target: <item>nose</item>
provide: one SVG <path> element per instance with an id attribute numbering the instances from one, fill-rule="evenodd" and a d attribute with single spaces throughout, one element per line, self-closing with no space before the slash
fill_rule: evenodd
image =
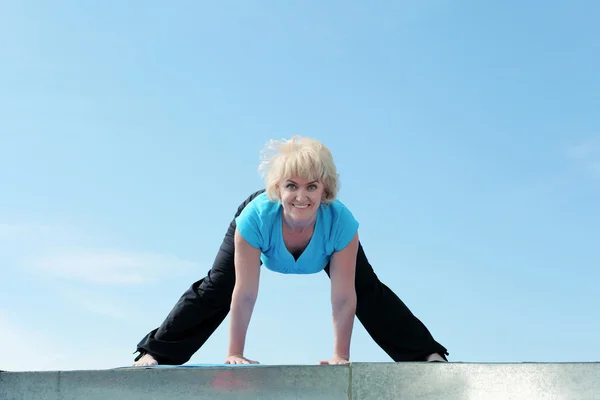
<path id="1" fill-rule="evenodd" d="M 307 198 L 306 191 L 304 188 L 299 188 L 296 193 L 296 200 L 300 200 L 305 199 Z"/>

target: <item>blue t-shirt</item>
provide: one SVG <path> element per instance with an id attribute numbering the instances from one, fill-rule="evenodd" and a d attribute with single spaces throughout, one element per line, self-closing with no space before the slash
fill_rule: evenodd
<path id="1" fill-rule="evenodd" d="M 346 247 L 356 234 L 359 224 L 350 211 L 338 199 L 326 206 L 321 204 L 318 210 L 313 235 L 308 245 L 297 260 L 287 249 L 283 240 L 282 223 L 282 205 L 277 201 L 270 201 L 264 192 L 250 202 L 236 219 L 237 228 L 243 238 L 252 246 L 261 250 L 261 260 L 264 266 L 273 271 L 288 274 L 309 274 L 321 272 L 329 261 L 332 254 Z"/>

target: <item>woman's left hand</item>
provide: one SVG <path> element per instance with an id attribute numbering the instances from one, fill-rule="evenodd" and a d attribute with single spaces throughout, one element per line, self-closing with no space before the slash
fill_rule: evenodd
<path id="1" fill-rule="evenodd" d="M 331 365 L 346 364 L 350 361 L 342 357 L 334 356 L 333 358 L 327 361 L 321 361 L 320 360 L 319 365 Z"/>

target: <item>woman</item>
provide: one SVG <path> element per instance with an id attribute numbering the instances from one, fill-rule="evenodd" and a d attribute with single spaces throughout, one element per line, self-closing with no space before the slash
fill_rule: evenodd
<path id="1" fill-rule="evenodd" d="M 367 259 L 358 238 L 358 223 L 348 209 L 337 199 L 338 175 L 330 151 L 318 140 L 295 137 L 288 141 L 272 141 L 265 150 L 275 151 L 273 155 L 266 154 L 260 167 L 265 177 L 265 189 L 254 193 L 239 207 L 213 265 L 206 277 L 192 285 L 183 295 L 160 327 L 150 332 L 138 345 L 135 366 L 162 364 L 184 364 L 199 349 L 231 311 L 228 353 L 225 364 L 241 364 L 258 363 L 244 356 L 244 347 L 247 330 L 257 295 L 261 264 L 273 271 L 290 274 L 316 273 L 325 270 L 331 280 L 334 333 L 334 347 L 332 357 L 320 364 L 335 364 L 348 363 L 353 320 L 356 315 L 372 338 L 395 361 L 446 361 L 447 350 L 433 338 L 427 329 L 389 288 L 379 281 Z"/>

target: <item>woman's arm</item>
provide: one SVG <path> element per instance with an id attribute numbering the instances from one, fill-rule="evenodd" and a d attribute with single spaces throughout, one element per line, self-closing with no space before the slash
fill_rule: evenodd
<path id="1" fill-rule="evenodd" d="M 331 296 L 334 335 L 334 351 L 332 360 L 325 362 L 320 362 L 323 364 L 328 363 L 330 364 L 348 362 L 350 355 L 350 344 L 356 308 L 355 273 L 356 261 L 359 241 L 357 233 L 349 244 L 343 249 L 333 254 L 330 262 Z"/>
<path id="2" fill-rule="evenodd" d="M 257 363 L 253 361 L 244 358 L 244 348 L 247 331 L 258 293 L 260 269 L 260 250 L 251 246 L 239 233 L 236 228 L 234 239 L 235 247 L 234 259 L 236 278 L 232 298 L 230 312 L 230 336 L 228 354 L 226 364 L 251 363 Z"/>

